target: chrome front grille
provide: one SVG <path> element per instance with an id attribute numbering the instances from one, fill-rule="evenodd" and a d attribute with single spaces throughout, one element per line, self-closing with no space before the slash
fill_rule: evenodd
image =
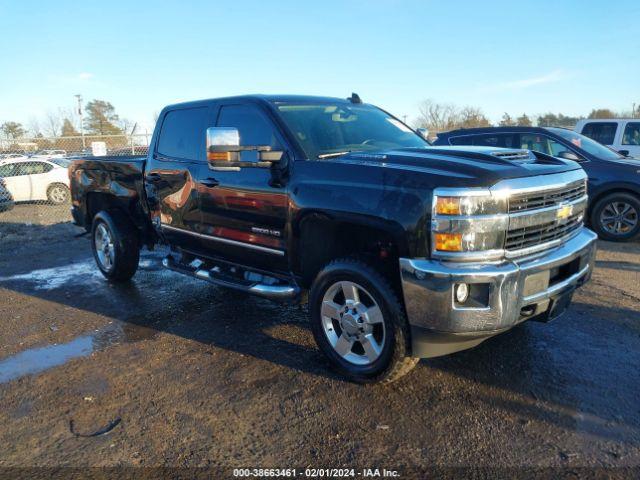
<path id="1" fill-rule="evenodd" d="M 516 251 L 526 249 L 558 240 L 564 239 L 580 228 L 583 222 L 583 211 L 569 217 L 563 221 L 552 221 L 520 228 L 508 230 L 505 243 L 505 249 L 509 251 Z"/>
<path id="2" fill-rule="evenodd" d="M 562 187 L 549 190 L 529 192 L 520 194 L 516 194 L 511 197 L 509 203 L 509 213 L 514 213 L 534 210 L 556 206 L 574 201 L 583 197 L 586 195 L 586 181 L 580 180 Z"/>

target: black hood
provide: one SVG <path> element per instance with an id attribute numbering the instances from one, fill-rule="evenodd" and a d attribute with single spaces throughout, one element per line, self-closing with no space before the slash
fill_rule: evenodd
<path id="1" fill-rule="evenodd" d="M 351 163 L 376 163 L 376 166 L 418 172 L 422 172 L 437 176 L 454 177 L 468 180 L 463 183 L 477 183 L 482 186 L 489 186 L 505 179 L 559 173 L 582 168 L 575 162 L 557 158 L 535 152 L 497 148 L 468 146 L 470 147 L 445 147 L 407 148 L 375 152 L 355 152 L 342 156 L 339 160 Z"/>

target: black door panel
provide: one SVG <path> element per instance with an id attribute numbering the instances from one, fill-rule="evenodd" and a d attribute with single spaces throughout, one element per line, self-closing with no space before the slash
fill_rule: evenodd
<path id="1" fill-rule="evenodd" d="M 212 170 L 207 163 L 203 163 L 199 175 L 199 193 L 202 216 L 201 234 L 206 248 L 232 261 L 266 270 L 279 272 L 288 270 L 287 255 L 285 244 L 288 207 L 288 192 L 284 186 L 274 186 L 272 169 L 259 167 L 245 167 L 235 170 Z M 268 145 L 276 149 L 282 148 L 281 138 L 276 128 L 257 106 L 252 104 L 222 105 L 216 122 L 211 121 L 211 125 L 239 128 L 241 145 Z"/>

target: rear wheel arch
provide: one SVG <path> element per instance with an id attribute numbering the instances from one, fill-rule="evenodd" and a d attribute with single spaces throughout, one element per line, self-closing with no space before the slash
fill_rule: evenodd
<path id="1" fill-rule="evenodd" d="M 87 230 L 91 230 L 94 217 L 101 211 L 117 211 L 126 216 L 129 220 L 137 229 L 142 243 L 150 247 L 155 243 L 156 239 L 150 225 L 145 220 L 140 213 L 136 211 L 136 205 L 132 202 L 139 202 L 140 200 L 136 198 L 132 199 L 122 199 L 111 193 L 99 192 L 88 192 L 85 198 L 85 225 Z"/>

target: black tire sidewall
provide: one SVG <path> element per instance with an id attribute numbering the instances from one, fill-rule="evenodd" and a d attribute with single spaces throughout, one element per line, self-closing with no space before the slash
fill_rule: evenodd
<path id="1" fill-rule="evenodd" d="M 397 347 L 398 327 L 397 318 L 404 318 L 402 312 L 398 312 L 398 306 L 393 302 L 389 302 L 387 297 L 394 295 L 389 285 L 382 281 L 377 273 L 361 262 L 337 261 L 330 264 L 318 274 L 310 292 L 309 305 L 311 316 L 311 328 L 316 342 L 321 350 L 330 360 L 334 367 L 345 376 L 361 381 L 373 381 L 384 373 L 389 367 Z M 343 359 L 334 349 L 327 338 L 322 325 L 321 308 L 324 295 L 331 286 L 340 281 L 351 281 L 363 287 L 373 298 L 381 309 L 385 325 L 385 341 L 381 355 L 371 365 L 355 365 Z"/>
<path id="2" fill-rule="evenodd" d="M 632 231 L 624 235 L 615 235 L 608 232 L 603 228 L 600 222 L 600 217 L 601 213 L 608 204 L 619 201 L 631 204 L 640 215 L 640 199 L 636 196 L 632 194 L 620 192 L 621 193 L 612 193 L 599 200 L 594 207 L 591 214 L 590 222 L 592 227 L 601 239 L 611 241 L 616 241 L 623 242 L 632 240 L 640 234 L 640 221 Z"/>

